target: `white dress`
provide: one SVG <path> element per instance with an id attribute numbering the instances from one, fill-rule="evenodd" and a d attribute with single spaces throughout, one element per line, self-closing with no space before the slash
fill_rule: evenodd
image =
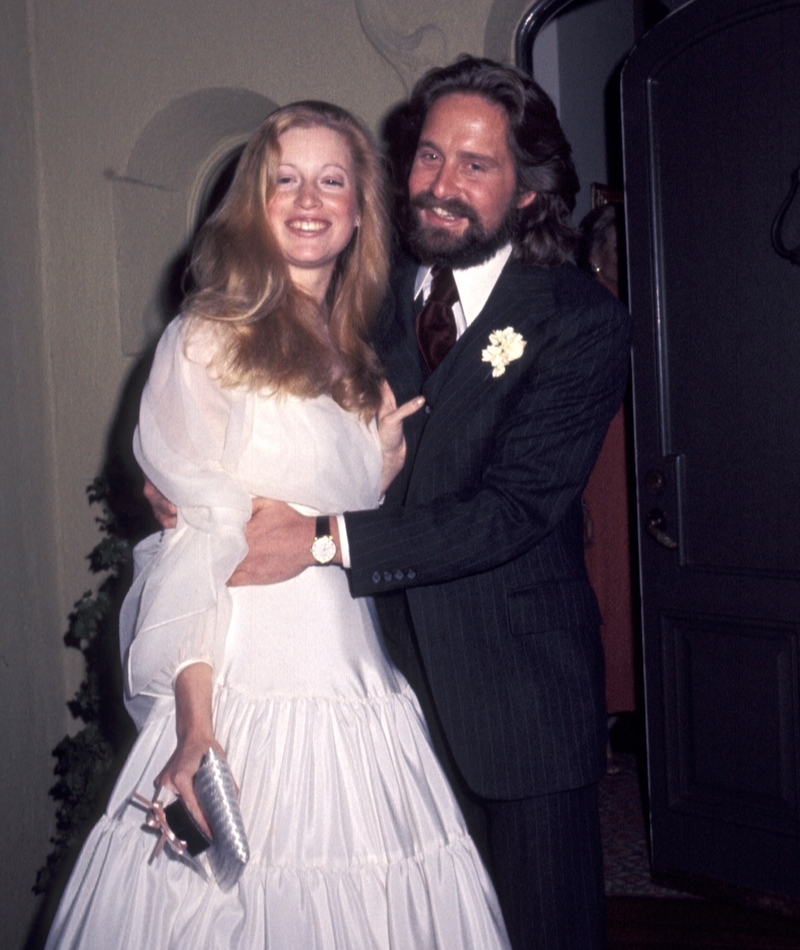
<path id="1" fill-rule="evenodd" d="M 142 543 L 137 551 L 138 574 L 124 608 L 121 622 L 128 705 L 141 730 L 103 816 L 85 843 L 59 908 L 46 949 L 123 950 L 368 950 L 446 950 L 508 948 L 508 943 L 496 897 L 432 747 L 415 695 L 386 655 L 370 600 L 351 598 L 345 570 L 318 566 L 281 585 L 230 589 L 223 584 L 246 550 L 242 536 L 253 495 L 275 497 L 318 511 L 335 512 L 377 505 L 381 462 L 376 433 L 327 397 L 305 400 L 220 388 L 206 369 L 212 331 L 197 332 L 185 353 L 183 323 L 175 320 L 162 337 L 142 404 L 135 451 L 147 474 L 180 507 L 179 527 Z M 178 666 L 202 658 L 214 665 L 214 725 L 237 782 L 252 857 L 237 886 L 227 893 L 168 850 L 149 863 L 157 835 L 143 826 L 144 811 L 129 800 L 134 790 L 151 799 L 154 779 L 176 747 L 172 682 Z"/>

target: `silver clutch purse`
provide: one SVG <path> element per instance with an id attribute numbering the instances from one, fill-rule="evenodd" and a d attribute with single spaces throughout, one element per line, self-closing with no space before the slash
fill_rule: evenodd
<path id="1" fill-rule="evenodd" d="M 232 773 L 227 761 L 210 749 L 203 759 L 200 767 L 194 778 L 194 790 L 203 813 L 213 834 L 213 840 L 206 853 L 217 883 L 222 890 L 229 890 L 237 883 L 250 857 L 249 849 Z"/>

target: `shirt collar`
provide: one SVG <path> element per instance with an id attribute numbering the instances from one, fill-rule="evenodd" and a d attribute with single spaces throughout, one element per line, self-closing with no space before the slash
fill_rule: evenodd
<path id="1" fill-rule="evenodd" d="M 459 295 L 460 302 L 467 325 L 471 324 L 482 310 L 512 252 L 512 245 L 509 243 L 500 248 L 490 259 L 481 264 L 465 269 L 452 269 Z M 414 292 L 415 299 L 423 289 L 426 297 L 430 288 L 432 267 L 428 265 L 421 265 L 417 273 Z"/>

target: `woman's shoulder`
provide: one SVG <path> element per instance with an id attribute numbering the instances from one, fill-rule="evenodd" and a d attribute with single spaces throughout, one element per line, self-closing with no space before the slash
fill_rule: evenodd
<path id="1" fill-rule="evenodd" d="M 183 365 L 185 371 L 192 371 L 189 364 L 205 369 L 210 377 L 217 379 L 224 370 L 231 345 L 231 335 L 228 327 L 220 322 L 199 317 L 189 314 L 179 314 L 169 323 L 163 332 L 156 351 L 155 363 L 167 362 L 176 369 Z"/>
<path id="2" fill-rule="evenodd" d="M 217 388 L 220 384 L 220 371 L 224 366 L 227 328 L 216 322 L 188 315 L 179 315 L 172 320 L 164 330 L 157 346 L 150 374 L 150 380 L 153 385 L 165 385 L 168 379 L 181 379 L 191 386 L 203 385 L 206 380 L 214 383 Z"/>
<path id="3" fill-rule="evenodd" d="M 188 314 L 181 314 L 173 322 L 176 326 L 176 332 L 188 360 L 207 366 L 217 361 L 225 352 L 226 348 L 230 346 L 230 334 L 227 327 L 218 321 L 206 319 Z"/>

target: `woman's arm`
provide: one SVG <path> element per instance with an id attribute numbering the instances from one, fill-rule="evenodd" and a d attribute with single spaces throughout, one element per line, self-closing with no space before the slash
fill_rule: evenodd
<path id="1" fill-rule="evenodd" d="M 211 747 L 223 758 L 226 754 L 214 737 L 212 719 L 212 669 L 207 663 L 199 662 L 185 667 L 177 676 L 174 686 L 176 709 L 177 746 L 164 768 L 155 780 L 157 797 L 162 788 L 166 788 L 181 798 L 200 827 L 208 837 L 212 835 L 195 795 L 193 781 L 205 755 Z"/>
<path id="2" fill-rule="evenodd" d="M 217 341 L 203 325 L 186 338 L 187 326 L 179 319 L 168 326 L 159 344 L 141 402 L 138 427 L 134 437 L 134 451 L 145 476 L 181 511 L 178 527 L 164 536 L 147 539 L 134 552 L 138 570 L 121 612 L 120 631 L 126 678 L 126 703 L 137 724 L 147 717 L 156 705 L 171 706 L 176 671 L 191 662 L 217 663 L 223 654 L 231 607 L 224 585 L 247 550 L 243 530 L 252 510 L 249 492 L 237 474 L 238 463 L 251 432 L 253 400 L 248 392 L 223 388 L 209 367 Z"/>

